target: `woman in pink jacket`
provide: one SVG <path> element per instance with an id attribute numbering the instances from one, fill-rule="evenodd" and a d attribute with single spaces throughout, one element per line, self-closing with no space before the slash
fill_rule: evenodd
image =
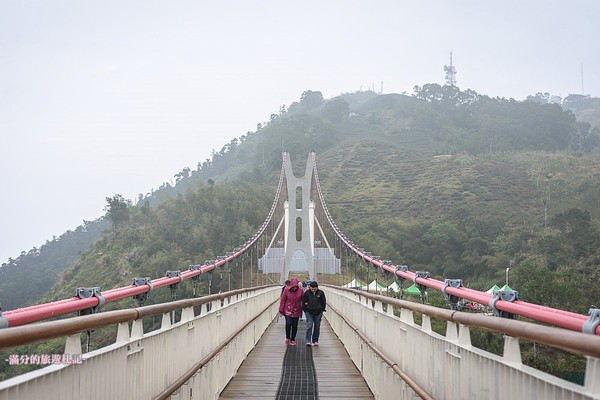
<path id="1" fill-rule="evenodd" d="M 302 300 L 303 292 L 299 284 L 298 279 L 294 277 L 291 280 L 289 285 L 282 291 L 279 307 L 279 313 L 285 317 L 286 323 L 285 329 L 286 335 L 285 344 L 291 344 L 292 346 L 296 345 L 296 337 L 299 319 L 302 314 Z"/>

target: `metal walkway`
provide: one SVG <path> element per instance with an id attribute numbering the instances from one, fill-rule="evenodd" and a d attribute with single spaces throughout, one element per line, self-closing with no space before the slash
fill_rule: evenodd
<path id="1" fill-rule="evenodd" d="M 352 362 L 342 344 L 332 330 L 326 319 L 322 320 L 319 347 L 306 347 L 304 342 L 305 324 L 300 322 L 297 337 L 298 346 L 286 346 L 283 342 L 285 338 L 285 322 L 284 318 L 277 318 L 270 326 L 242 364 L 234 377 L 221 394 L 220 399 L 236 399 L 249 398 L 254 400 L 263 399 L 276 399 L 283 375 L 283 365 L 286 351 L 297 351 L 299 358 L 305 359 L 303 355 L 312 356 L 317 379 L 318 397 L 313 394 L 306 394 L 305 382 L 311 378 L 303 375 L 313 373 L 312 368 L 299 368 L 294 371 L 298 375 L 294 377 L 286 376 L 287 383 L 295 379 L 298 385 L 287 387 L 279 392 L 279 398 L 310 399 L 374 399 L 373 395 L 358 370 Z"/>

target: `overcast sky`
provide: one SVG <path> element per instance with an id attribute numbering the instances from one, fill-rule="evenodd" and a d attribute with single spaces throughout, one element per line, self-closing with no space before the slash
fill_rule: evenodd
<path id="1" fill-rule="evenodd" d="M 595 0 L 528 1 L 345 1 L 184 1 L 0 0 L 0 263 L 67 231 L 103 215 L 107 197 L 118 193 L 131 200 L 158 187 L 186 167 L 194 168 L 232 139 L 254 130 L 282 105 L 288 106 L 306 90 L 320 90 L 326 98 L 371 87 L 386 93 L 411 93 L 415 85 L 444 82 L 444 69 L 452 50 L 459 88 L 485 94 L 521 100 L 539 91 L 564 96 L 582 92 L 582 63 L 584 93 L 600 97 L 600 2 Z"/>

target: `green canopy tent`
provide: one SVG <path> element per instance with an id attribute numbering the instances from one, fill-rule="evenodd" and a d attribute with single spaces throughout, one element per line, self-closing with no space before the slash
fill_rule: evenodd
<path id="1" fill-rule="evenodd" d="M 420 295 L 421 293 L 418 288 L 417 288 L 415 284 L 414 284 L 408 288 L 404 290 L 404 293 L 414 295 Z"/>
<path id="2" fill-rule="evenodd" d="M 417 284 L 413 284 L 413 285 L 403 291 L 403 294 L 414 295 L 419 296 L 422 302 L 425 303 L 427 298 L 427 292 L 421 294 L 421 292 L 416 285 Z"/>
<path id="3" fill-rule="evenodd" d="M 494 285 L 494 286 L 487 290 L 485 293 L 492 294 L 501 289 L 495 284 Z"/>
<path id="4" fill-rule="evenodd" d="M 505 291 L 513 291 L 513 289 L 512 289 L 507 285 L 509 284 L 506 284 L 501 288 L 498 290 Z"/>

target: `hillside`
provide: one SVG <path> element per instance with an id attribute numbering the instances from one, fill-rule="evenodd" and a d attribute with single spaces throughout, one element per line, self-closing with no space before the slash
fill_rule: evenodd
<path id="1" fill-rule="evenodd" d="M 570 110 L 574 113 L 579 121 L 584 121 L 590 124 L 591 126 L 600 128 L 600 98 L 596 98 L 588 96 L 576 95 L 571 94 L 564 99 L 563 104 L 563 108 Z"/>
<path id="2" fill-rule="evenodd" d="M 82 253 L 88 250 L 91 244 L 101 237 L 103 231 L 108 228 L 108 223 L 102 219 L 94 221 L 87 221 L 73 231 L 68 231 L 59 237 L 48 241 L 39 248 L 34 248 L 27 252 L 22 252 L 20 256 L 15 259 L 11 259 L 0 268 L 0 304 L 4 310 L 9 310 L 34 303 L 42 296 L 51 289 L 63 271 L 79 258 Z"/>
<path id="3" fill-rule="evenodd" d="M 236 191 L 254 190 L 248 200 L 252 209 L 265 211 L 250 218 L 236 211 L 227 226 L 236 231 L 244 220 L 246 233 L 255 229 L 266 215 L 276 183 L 282 147 L 290 151 L 296 170 L 303 170 L 308 151 L 316 150 L 320 175 L 328 203 L 343 230 L 377 254 L 446 276 L 460 276 L 482 287 L 500 277 L 507 264 L 550 256 L 539 249 L 538 241 L 546 240 L 555 217 L 574 209 L 589 214 L 587 235 L 597 235 L 599 190 L 598 183 L 597 128 L 581 132 L 572 114 L 552 105 L 498 99 L 437 85 L 425 85 L 412 96 L 368 92 L 348 93 L 326 101 L 319 92 L 306 91 L 298 102 L 272 116 L 269 123 L 232 141 L 193 171 L 187 169 L 177 174 L 177 185 L 166 184 L 127 209 L 132 216 L 119 230 L 105 233 L 100 241 L 76 260 L 59 260 L 57 271 L 68 269 L 46 300 L 72 295 L 73 287 L 89 285 L 107 288 L 130 282 L 133 276 L 159 276 L 166 269 L 178 269 L 216 256 L 242 242 L 237 235 L 221 240 L 227 234 L 209 229 L 224 210 L 211 207 L 212 201 L 204 197 L 210 189 L 223 194 L 221 207 L 236 210 Z M 17 298 L 18 283 L 14 272 L 22 269 L 18 261 L 1 269 L 11 287 L 0 293 L 1 298 Z M 548 268 L 569 268 L 583 261 L 583 254 L 577 260 L 541 263 Z M 58 275 L 50 274 L 45 283 L 49 288 Z M 589 141 L 573 140 L 585 132 Z M 593 253 L 590 249 L 584 256 L 590 258 Z"/>
<path id="4" fill-rule="evenodd" d="M 229 143 L 210 160 L 180 179 L 175 187 L 167 188 L 174 199 L 151 206 L 110 236 L 106 236 L 67 273 L 50 298 L 58 298 L 80 284 L 111 287 L 134 276 L 159 276 L 163 270 L 177 268 L 222 254 L 239 243 L 225 231 L 217 234 L 209 229 L 223 213 L 233 216 L 228 225 L 233 233 L 239 221 L 247 221 L 246 233 L 258 226 L 266 214 L 275 186 L 281 159 L 281 145 L 290 151 L 296 172 L 302 172 L 308 151 L 316 150 L 320 175 L 327 202 L 340 226 L 350 236 L 374 253 L 445 278 L 461 277 L 474 287 L 484 288 L 502 278 L 507 265 L 544 268 L 557 280 L 564 270 L 594 268 L 595 249 L 576 244 L 598 238 L 599 161 L 591 141 L 587 154 L 569 148 L 578 123 L 570 114 L 553 105 L 490 99 L 471 92 L 457 93 L 435 85 L 427 85 L 416 96 L 351 93 L 326 101 L 318 92 L 306 91 L 300 100 L 259 129 Z M 597 290 L 581 286 L 579 299 L 560 305 L 560 299 L 547 299 L 533 288 L 528 295 L 539 302 L 586 312 L 590 296 L 598 297 Z M 244 199 L 265 212 L 248 220 L 236 205 L 236 193 L 250 189 L 256 193 Z M 467 140 L 473 135 L 475 142 L 487 134 L 501 151 L 485 151 L 489 145 L 478 148 Z M 231 211 L 210 209 L 209 191 L 226 196 L 217 203 Z M 585 228 L 569 233 L 561 229 L 566 221 L 575 220 Z M 101 273 L 109 267 L 118 267 L 118 275 Z M 524 133 L 517 137 L 512 131 L 499 135 L 510 127 Z M 554 124 L 550 131 L 539 128 L 540 118 L 545 118 L 542 128 Z M 561 242 L 560 251 L 547 244 Z M 543 151 L 562 145 L 562 151 Z M 172 218 L 161 217 L 168 209 Z M 132 215 L 140 214 L 134 206 Z M 101 261 L 93 254 L 102 254 Z"/>
<path id="5" fill-rule="evenodd" d="M 518 218 L 538 212 L 541 204 L 537 200 L 535 188 L 526 173 L 507 163 L 462 155 L 435 155 L 411 151 L 402 146 L 393 147 L 388 144 L 361 141 L 335 149 L 318 157 L 324 189 L 332 192 L 332 199 L 328 204 L 348 210 L 363 218 L 385 218 L 393 216 L 405 219 L 419 219 L 429 221 L 464 210 L 475 216 L 485 215 L 489 207 L 494 207 L 499 212 L 509 211 Z M 369 158 L 373 154 L 377 154 L 376 162 Z"/>

